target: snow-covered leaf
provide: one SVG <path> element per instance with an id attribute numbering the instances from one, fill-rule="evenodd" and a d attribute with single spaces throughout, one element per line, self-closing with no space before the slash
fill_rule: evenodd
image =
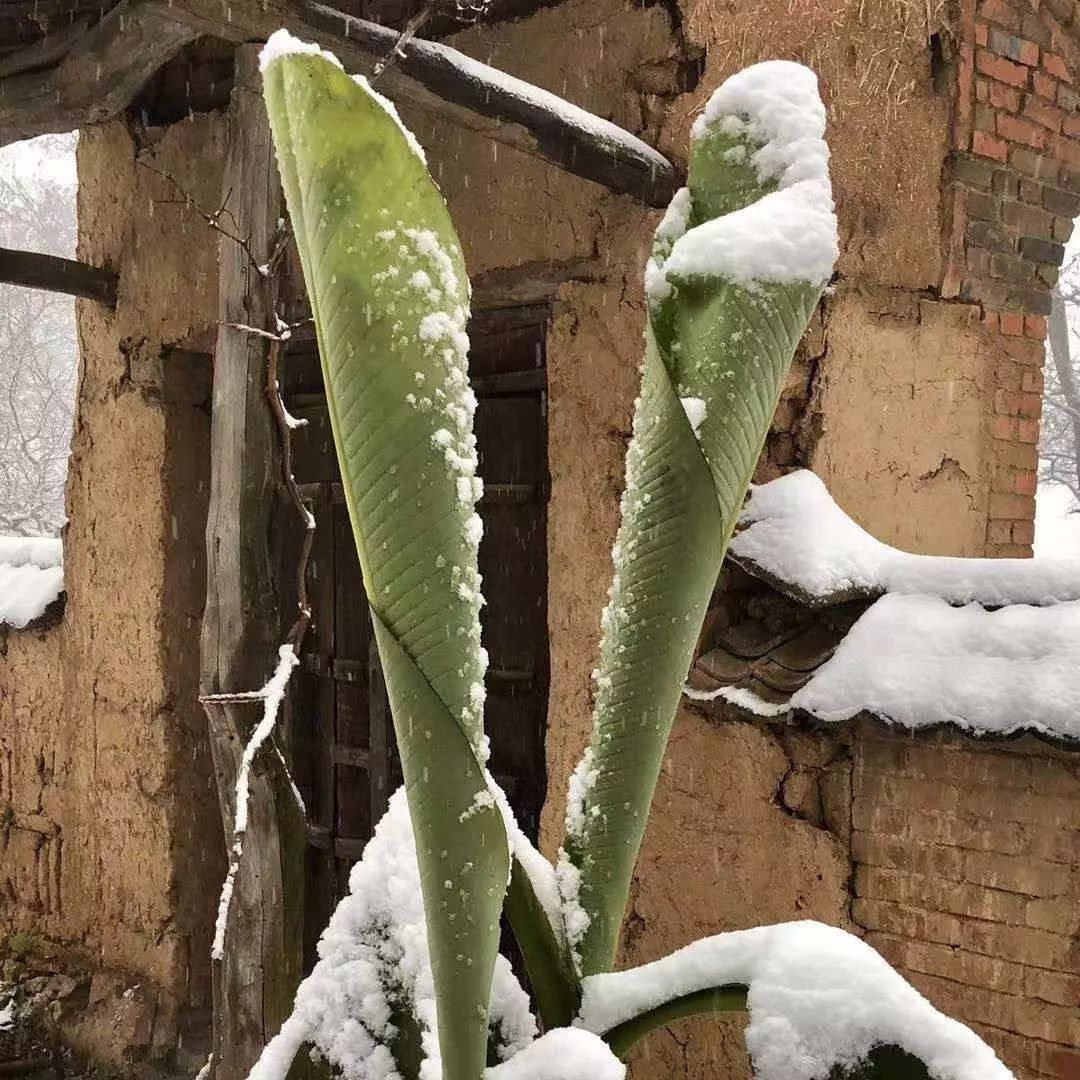
<path id="1" fill-rule="evenodd" d="M 487 791 L 483 726 L 485 656 L 480 646 L 478 550 L 482 527 L 474 505 L 480 493 L 472 420 L 475 404 L 467 369 L 469 287 L 458 238 L 420 150 L 391 107 L 361 79 L 349 78 L 333 58 L 280 32 L 272 37 L 263 56 L 264 89 L 286 196 L 312 308 L 343 485 L 388 689 L 415 833 L 446 1080 L 475 1080 L 485 1065 L 488 998 L 498 945 L 498 923 L 511 865 L 507 837 L 498 808 L 477 803 Z"/>
<path id="2" fill-rule="evenodd" d="M 722 558 L 777 403 L 792 355 L 829 275 L 838 249 L 824 138 L 825 113 L 813 73 L 797 64 L 770 61 L 742 71 L 719 87 L 694 130 L 687 187 L 677 194 L 657 231 L 645 279 L 650 305 L 643 378 L 627 460 L 622 520 L 614 553 L 615 575 L 605 612 L 591 747 L 568 800 L 567 843 L 559 868 L 568 936 L 585 974 L 611 969 L 632 874 L 674 713 Z"/>

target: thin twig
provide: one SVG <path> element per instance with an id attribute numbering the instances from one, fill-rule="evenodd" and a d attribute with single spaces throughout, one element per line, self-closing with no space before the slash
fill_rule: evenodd
<path id="1" fill-rule="evenodd" d="M 307 593 L 306 574 L 316 526 L 315 518 L 305 503 L 292 471 L 292 434 L 294 423 L 285 408 L 280 392 L 278 377 L 278 364 L 282 343 L 280 339 L 272 341 L 267 351 L 266 378 L 264 389 L 277 425 L 281 449 L 283 479 L 296 513 L 304 525 L 305 534 L 296 568 L 297 616 L 286 638 L 298 650 L 310 622 L 311 610 Z"/>
<path id="2" fill-rule="evenodd" d="M 267 267 L 258 263 L 250 249 L 248 242 L 221 224 L 221 218 L 227 215 L 235 221 L 231 211 L 227 209 L 226 204 L 231 193 L 227 193 L 222 204 L 216 211 L 208 212 L 200 205 L 171 173 L 156 168 L 140 158 L 136 158 L 136 164 L 159 176 L 170 184 L 180 197 L 180 202 L 204 220 L 208 226 L 240 247 L 247 257 L 249 262 L 260 278 L 266 279 L 269 273 Z"/>

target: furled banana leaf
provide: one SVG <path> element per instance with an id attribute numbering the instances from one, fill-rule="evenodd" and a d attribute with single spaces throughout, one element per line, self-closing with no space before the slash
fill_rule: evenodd
<path id="1" fill-rule="evenodd" d="M 687 187 L 678 193 L 658 229 L 646 276 L 649 310 L 641 394 L 636 406 L 609 603 L 605 611 L 591 745 L 571 784 L 565 850 L 559 876 L 574 957 L 584 975 L 612 969 L 628 891 L 672 721 L 722 559 L 796 347 L 831 272 L 836 255 L 836 235 L 823 134 L 825 118 L 813 74 L 799 65 L 777 62 L 750 67 L 720 87 L 694 129 Z"/>
<path id="2" fill-rule="evenodd" d="M 469 288 L 458 237 L 420 151 L 387 103 L 317 50 L 275 35 L 263 56 L 264 90 L 286 196 L 314 316 L 335 444 L 366 591 L 372 617 L 389 693 L 415 835 L 435 990 L 445 1080 L 477 1080 L 486 1065 L 489 990 L 498 943 L 498 923 L 509 872 L 507 836 L 484 777 L 483 683 L 486 660 L 480 647 L 478 551 L 481 527 L 473 506 L 479 493 L 465 338 Z"/>

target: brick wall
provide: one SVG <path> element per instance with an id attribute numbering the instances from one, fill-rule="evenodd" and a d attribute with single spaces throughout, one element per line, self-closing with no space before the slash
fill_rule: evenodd
<path id="1" fill-rule="evenodd" d="M 992 455 L 991 497 L 987 526 L 987 553 L 999 556 L 1028 556 L 1032 542 L 1046 316 L 1074 218 L 1080 213 L 1080 115 L 1074 78 L 1080 71 L 1076 0 L 962 0 L 956 29 L 959 50 L 948 185 L 947 266 L 942 295 L 980 302 L 988 331 L 999 336 L 994 374 L 996 391 L 989 426 Z"/>
<path id="2" fill-rule="evenodd" d="M 853 918 L 867 933 L 867 940 L 941 1009 L 972 1026 L 993 1046 L 1021 1080 L 1077 1080 L 1080 1071 L 1080 755 L 1061 752 L 1033 739 L 981 743 L 954 732 L 906 736 L 869 722 L 859 729 L 853 748 L 852 797 Z"/>

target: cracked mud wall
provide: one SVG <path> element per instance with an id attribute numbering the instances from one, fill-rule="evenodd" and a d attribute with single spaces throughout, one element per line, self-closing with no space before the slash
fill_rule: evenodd
<path id="1" fill-rule="evenodd" d="M 0 840 L 0 930 L 32 934 L 57 968 L 74 972 L 81 980 L 60 1022 L 66 1040 L 103 1062 L 165 1061 L 176 1051 L 178 1031 L 198 1026 L 209 1006 L 208 958 L 212 911 L 205 890 L 224 873 L 218 813 L 197 686 L 198 629 L 205 581 L 204 535 L 208 475 L 210 363 L 205 355 L 166 348 L 209 326 L 216 312 L 216 240 L 159 177 L 135 165 L 136 148 L 122 123 L 84 132 L 78 145 L 80 258 L 119 271 L 120 293 L 115 313 L 82 300 L 78 314 L 81 360 L 76 423 L 67 494 L 69 524 L 65 538 L 67 605 L 61 625 L 43 634 L 12 633 L 0 665 L 0 743 L 5 761 L 3 801 L 10 809 Z M 205 116 L 159 132 L 141 156 L 156 168 L 173 172 L 198 200 L 217 205 L 224 145 L 222 122 Z"/>
<path id="2" fill-rule="evenodd" d="M 823 478 L 837 502 L 868 531 L 885 542 L 920 553 L 979 557 L 985 554 L 993 443 L 989 430 L 992 414 L 995 350 L 975 305 L 934 301 L 903 290 L 868 289 L 842 290 L 825 305 L 826 354 L 818 369 L 817 383 L 809 412 L 803 416 L 803 461 Z"/>

